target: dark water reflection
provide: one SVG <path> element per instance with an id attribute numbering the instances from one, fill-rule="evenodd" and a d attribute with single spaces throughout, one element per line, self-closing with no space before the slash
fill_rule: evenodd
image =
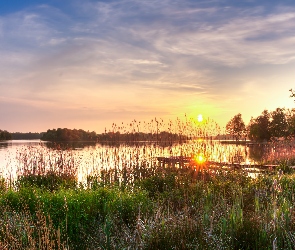
<path id="1" fill-rule="evenodd" d="M 276 142 L 256 144 L 252 144 L 248 142 L 243 144 L 227 143 L 223 144 L 219 141 L 209 140 L 198 140 L 172 144 L 171 143 L 143 142 L 129 142 L 115 143 L 76 142 L 58 143 L 43 142 L 39 140 L 32 140 L 30 141 L 8 141 L 0 143 L 0 176 L 3 176 L 16 178 L 21 171 L 26 168 L 33 169 L 37 166 L 48 168 L 52 166 L 73 166 L 78 169 L 78 175 L 79 181 L 85 181 L 88 175 L 95 175 L 99 174 L 101 170 L 114 169 L 119 170 L 125 168 L 133 169 L 136 166 L 156 166 L 158 158 L 168 157 L 172 158 L 177 156 L 192 157 L 197 160 L 204 159 L 204 161 L 226 164 L 239 162 L 248 165 L 255 165 L 256 163 L 277 164 L 280 159 L 295 159 L 295 142 Z"/>
<path id="2" fill-rule="evenodd" d="M 261 162 L 264 158 L 266 152 L 268 152 L 267 146 L 268 145 L 260 143 L 262 144 L 253 144 L 247 145 L 249 154 L 249 158 L 254 161 L 257 162 Z"/>
<path id="3" fill-rule="evenodd" d="M 89 147 L 94 149 L 97 145 L 109 147 L 114 147 L 118 148 L 124 146 L 133 147 L 148 146 L 152 145 L 165 148 L 167 147 L 171 147 L 175 145 L 179 144 L 179 142 L 163 141 L 114 141 L 116 142 L 110 141 L 103 141 L 97 142 L 89 141 L 91 142 L 83 141 L 81 142 L 46 142 L 46 147 L 52 149 L 58 149 L 67 150 L 71 149 L 74 150 L 78 149 L 78 150 L 86 148 L 90 148 Z M 185 144 L 185 141 L 180 142 Z"/>
<path id="4" fill-rule="evenodd" d="M 7 147 L 11 145 L 11 143 L 5 142 L 0 141 L 0 150 L 3 149 L 9 148 Z"/>
<path id="5" fill-rule="evenodd" d="M 88 147 L 96 148 L 94 147 L 98 144 L 95 142 L 46 142 L 45 146 L 50 149 L 54 149 L 54 150 L 58 149 L 65 150 L 80 150 L 86 148 L 90 148 Z"/>
<path id="6" fill-rule="evenodd" d="M 238 144 L 226 142 L 221 144 L 220 141 L 204 140 L 189 141 L 185 143 L 174 143 L 162 141 L 160 142 L 151 141 L 125 142 L 118 142 L 114 143 L 102 142 L 98 143 L 94 142 L 43 142 L 39 140 L 15 140 L 11 141 L 0 141 L 0 166 L 3 170 L 9 166 L 13 167 L 13 162 L 18 154 L 23 151 L 31 151 L 37 155 L 37 152 L 41 152 L 44 156 L 48 156 L 52 151 L 73 150 L 73 157 L 82 159 L 82 163 L 87 162 L 86 166 L 98 167 L 102 164 L 107 167 L 107 166 L 125 163 L 134 160 L 143 160 L 154 159 L 158 157 L 173 157 L 177 156 L 194 157 L 201 157 L 208 161 L 217 162 L 244 162 L 248 164 L 261 163 L 276 163 L 281 159 L 295 159 L 295 143 L 289 141 L 277 142 L 254 144 L 250 142 L 246 142 Z"/>
<path id="7" fill-rule="evenodd" d="M 161 147 L 165 148 L 174 146 L 180 143 L 172 143 L 168 141 L 163 141 L 159 142 L 153 141 L 121 142 L 89 142 L 86 141 L 82 142 L 46 142 L 38 140 L 10 140 L 8 141 L 0 141 L 0 150 L 8 149 L 12 147 L 31 146 L 43 145 L 50 149 L 73 150 L 81 150 L 85 148 L 91 148 L 95 149 L 96 145 L 111 147 L 119 147 L 124 146 L 135 147 L 147 145 L 152 145 Z M 255 161 L 261 161 L 264 157 L 265 154 L 269 152 L 269 145 L 265 143 L 261 143 L 257 144 L 247 144 L 242 147 L 249 152 L 249 158 Z"/>

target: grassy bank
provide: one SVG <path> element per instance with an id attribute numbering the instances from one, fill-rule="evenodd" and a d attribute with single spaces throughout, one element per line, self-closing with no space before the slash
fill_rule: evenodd
<path id="1" fill-rule="evenodd" d="M 183 169 L 173 169 L 167 168 L 154 171 L 145 177 L 129 183 L 106 182 L 99 176 L 92 176 L 84 186 L 77 184 L 75 178 L 55 173 L 49 173 L 45 175 L 28 175 L 20 177 L 13 187 L 7 189 L 6 180 L 1 179 L 0 204 L 0 248 L 17 249 L 211 249 L 295 249 L 295 243 L 295 182 L 293 173 L 288 174 L 264 175 L 256 179 L 252 179 L 239 172 L 225 173 L 210 173 L 206 171 L 198 172 L 191 168 Z"/>

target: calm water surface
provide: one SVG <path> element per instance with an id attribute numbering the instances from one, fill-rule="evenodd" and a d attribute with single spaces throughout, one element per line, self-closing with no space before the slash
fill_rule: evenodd
<path id="1" fill-rule="evenodd" d="M 39 140 L 11 140 L 7 141 L 0 141 L 0 176 L 6 177 L 12 175 L 16 172 L 18 163 L 16 157 L 19 151 L 27 147 L 41 147 L 41 145 L 45 145 L 46 142 L 43 142 Z"/>
<path id="2" fill-rule="evenodd" d="M 226 162 L 243 162 L 248 164 L 258 162 L 263 160 L 269 162 L 274 161 L 282 157 L 295 157 L 294 145 L 284 144 L 283 146 L 275 145 L 248 145 L 222 144 L 218 141 L 191 141 L 181 144 L 175 144 L 166 146 L 153 143 L 141 143 L 130 145 L 122 144 L 114 146 L 98 144 L 88 144 L 84 143 L 68 144 L 66 150 L 61 147 L 54 144 L 37 140 L 14 140 L 10 141 L 0 141 L 0 176 L 7 178 L 14 179 L 20 174 L 27 169 L 36 168 L 48 169 L 52 166 L 68 165 L 77 168 L 79 181 L 85 180 L 86 176 L 97 174 L 102 170 L 106 170 L 112 168 L 121 168 L 124 166 L 131 167 L 137 164 L 148 163 L 150 166 L 157 163 L 157 157 L 186 156 L 206 159 L 207 161 Z"/>

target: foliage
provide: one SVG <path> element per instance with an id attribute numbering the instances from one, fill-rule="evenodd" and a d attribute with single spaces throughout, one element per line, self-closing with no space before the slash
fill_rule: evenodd
<path id="1" fill-rule="evenodd" d="M 64 173 L 58 173 L 51 171 L 44 174 L 29 174 L 21 176 L 18 179 L 16 185 L 18 188 L 31 187 L 35 187 L 45 189 L 50 191 L 54 191 L 60 188 L 66 188 L 64 189 L 74 188 L 78 185 L 77 184 L 76 176 L 70 174 Z"/>
<path id="2" fill-rule="evenodd" d="M 0 141 L 3 140 L 11 140 L 12 139 L 11 135 L 8 131 L 4 130 L 0 130 Z"/>
<path id="3" fill-rule="evenodd" d="M 247 129 L 248 131 L 248 137 L 252 140 L 259 141 L 270 140 L 271 136 L 270 127 L 270 115 L 268 111 L 266 110 L 264 110 L 261 115 L 254 119 L 251 119 Z"/>
<path id="4" fill-rule="evenodd" d="M 13 140 L 23 140 L 36 139 L 40 139 L 42 137 L 43 133 L 34 133 L 30 132 L 26 133 L 18 132 L 13 132 L 15 133 L 11 133 L 11 135 Z"/>
<path id="5" fill-rule="evenodd" d="M 37 210 L 35 216 L 33 216 L 26 210 L 19 212 L 15 211 L 8 207 L 3 206 L 0 212 L 0 249 L 10 249 L 14 250 L 31 249 L 50 250 L 57 249 L 68 249 L 66 242 L 61 241 L 61 233 L 59 229 L 55 229 L 52 223 L 50 216 L 46 216 L 41 210 Z"/>
<path id="6" fill-rule="evenodd" d="M 0 176 L 0 193 L 5 191 L 6 189 L 6 182 L 4 178 Z"/>
<path id="7" fill-rule="evenodd" d="M 284 137 L 287 135 L 288 125 L 286 116 L 284 108 L 277 108 L 275 111 L 271 112 L 271 120 L 269 126 L 269 130 L 272 137 Z"/>
<path id="8" fill-rule="evenodd" d="M 295 136 L 295 109 L 276 108 L 276 110 L 271 112 L 264 110 L 261 115 L 256 118 L 251 118 L 251 119 L 247 127 L 248 137 L 250 140 L 257 141 L 268 141 L 272 139 L 277 140 L 275 139 L 282 138 L 289 138 Z"/>
<path id="9" fill-rule="evenodd" d="M 57 129 L 53 129 L 51 130 L 49 129 L 42 135 L 41 140 L 48 141 L 96 141 L 97 139 L 97 135 L 94 131 L 92 132 L 87 131 L 87 132 L 81 129 L 78 130 L 76 129 L 71 130 L 73 129 L 62 128 L 64 129 L 59 128 Z"/>
<path id="10" fill-rule="evenodd" d="M 129 184 L 123 188 L 114 183 L 102 186 L 90 187 L 72 187 L 65 190 L 62 186 L 52 191 L 44 185 L 24 185 L 17 189 L 3 189 L 0 198 L 0 241 L 2 245 L 13 244 L 11 249 L 69 249 L 209 249 L 270 249 L 274 246 L 278 249 L 294 249 L 295 245 L 294 236 L 295 211 L 294 202 L 295 183 L 293 174 L 285 175 L 280 171 L 275 175 L 265 175 L 253 179 L 240 172 L 224 172 L 214 173 L 207 171 L 196 171 L 190 168 L 182 169 L 167 169 L 159 167 L 155 172 L 151 171 L 148 177 Z M 41 248 L 39 244 L 44 244 L 47 248 Z M 51 180 L 51 176 L 43 175 Z M 9 223 L 9 228 L 4 224 Z"/>
<path id="11" fill-rule="evenodd" d="M 247 130 L 247 135 L 250 140 L 257 141 L 268 141 L 271 139 L 278 139 L 276 138 L 295 136 L 295 115 L 294 110 L 287 110 L 284 108 L 278 108 L 274 111 L 270 112 L 268 110 L 264 110 L 261 115 L 255 118 L 252 117 L 246 129 L 245 130 L 245 125 L 241 117 L 241 113 L 235 116 L 227 123 L 226 128 L 227 133 L 235 137 L 237 141 Z"/>
<path id="12" fill-rule="evenodd" d="M 222 167 L 210 168 L 205 164 L 179 164 L 160 163 L 156 161 L 157 153 L 155 154 L 146 147 L 129 147 L 125 146 L 123 158 L 117 147 L 108 147 L 107 153 L 91 152 L 87 167 L 93 164 L 99 171 L 88 177 L 86 183 L 77 183 L 79 161 L 73 158 L 73 151 L 57 149 L 51 150 L 44 148 L 39 151 L 33 147 L 20 151 L 18 159 L 19 168 L 18 181 L 8 189 L 6 185 L 7 180 L 3 180 L 0 190 L 0 248 L 11 249 L 220 249 L 295 249 L 295 185 L 294 170 L 289 166 L 294 162 L 289 153 L 273 174 L 267 172 L 254 179 L 241 171 L 229 170 Z M 271 149 L 273 153 L 272 157 L 277 161 L 277 153 L 285 151 L 287 144 L 280 145 L 273 141 L 267 149 Z M 199 147 L 193 143 L 195 153 L 202 152 L 210 153 L 209 147 L 202 141 Z M 183 147 L 176 154 L 189 154 L 189 147 Z M 268 125 L 273 120 L 268 112 L 264 112 L 262 116 L 267 116 Z M 94 162 L 98 159 L 103 160 L 104 168 Z M 114 161 L 112 166 L 108 165 L 110 157 Z M 140 159 L 141 153 L 150 158 Z M 133 159 L 132 163 L 128 162 L 128 157 Z M 157 127 L 156 136 L 160 134 Z M 160 146 L 157 150 L 164 150 Z M 178 156 L 177 160 L 184 159 Z M 171 154 L 175 153 L 171 148 Z"/>
<path id="13" fill-rule="evenodd" d="M 175 174 L 170 174 L 165 176 L 157 174 L 157 175 L 151 177 L 140 181 L 138 183 L 139 186 L 148 192 L 151 197 L 154 197 L 160 193 L 162 193 L 165 191 L 170 191 L 175 188 L 176 184 L 176 178 Z"/>
<path id="14" fill-rule="evenodd" d="M 96 190 L 74 189 L 59 189 L 54 192 L 49 192 L 45 189 L 40 189 L 32 187 L 27 187 L 15 192 L 11 190 L 2 194 L 0 201 L 1 207 L 6 206 L 8 211 L 14 211 L 18 214 L 26 213 L 33 218 L 40 212 L 49 216 L 55 229 L 59 228 L 61 234 L 66 236 L 62 236 L 62 240 L 67 242 L 67 237 L 73 249 L 77 249 L 81 246 L 84 250 L 87 245 L 85 239 L 94 227 L 100 231 L 109 220 L 117 221 L 118 225 L 122 224 L 133 228 L 139 209 L 146 215 L 151 207 L 146 192 L 142 191 L 131 192 L 129 191 L 121 191 L 116 188 L 100 188 Z"/>
<path id="15" fill-rule="evenodd" d="M 295 135 L 295 109 L 290 109 L 292 110 L 287 110 L 286 120 L 287 122 L 287 134 L 289 137 L 293 137 L 294 139 Z"/>
<path id="16" fill-rule="evenodd" d="M 236 115 L 227 123 L 226 128 L 226 132 L 231 135 L 237 140 L 238 140 L 244 136 L 245 136 L 245 130 L 246 128 L 244 122 L 243 122 L 241 114 L 240 113 Z"/>

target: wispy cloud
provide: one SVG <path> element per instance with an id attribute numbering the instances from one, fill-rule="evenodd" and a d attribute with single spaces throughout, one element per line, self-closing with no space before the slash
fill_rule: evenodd
<path id="1" fill-rule="evenodd" d="M 190 105 L 196 96 L 200 105 L 207 100 L 222 100 L 226 94 L 242 91 L 254 87 L 258 79 L 248 79 L 243 70 L 253 67 L 282 66 L 295 62 L 295 7 L 262 3 L 227 1 L 194 1 L 172 0 L 155 1 L 125 0 L 115 1 L 72 1 L 68 7 L 47 5 L 38 5 L 12 13 L 0 16 L 0 66 L 2 70 L 0 81 L 0 97 L 12 100 L 4 103 L 8 110 L 12 102 L 19 106 L 18 100 L 36 101 L 37 105 L 46 107 L 43 101 L 76 110 L 80 114 L 75 108 L 85 106 L 105 114 L 100 108 L 112 107 L 114 111 L 120 107 L 126 112 L 132 113 L 131 109 L 137 105 L 143 109 L 154 111 L 159 103 L 164 107 L 180 106 L 180 99 L 187 99 L 184 105 Z M 26 103 L 27 107 L 36 105 Z"/>

